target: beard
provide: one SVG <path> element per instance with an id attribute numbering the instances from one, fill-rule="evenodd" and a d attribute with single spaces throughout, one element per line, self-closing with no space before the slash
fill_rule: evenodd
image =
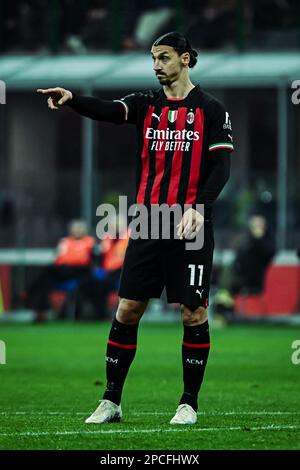
<path id="1" fill-rule="evenodd" d="M 160 76 L 162 77 L 157 77 L 159 81 L 160 84 L 163 85 L 167 85 L 167 86 L 171 84 L 171 82 L 169 78 L 165 76 Z"/>

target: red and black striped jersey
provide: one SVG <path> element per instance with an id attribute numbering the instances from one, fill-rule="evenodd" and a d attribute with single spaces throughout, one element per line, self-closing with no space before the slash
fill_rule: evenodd
<path id="1" fill-rule="evenodd" d="M 170 205 L 177 204 L 199 204 L 205 202 L 200 198 L 211 171 L 212 165 L 211 153 L 215 150 L 224 148 L 232 152 L 233 148 L 232 130 L 229 115 L 220 101 L 204 91 L 197 84 L 184 99 L 170 99 L 165 95 L 164 90 L 133 93 L 117 101 L 123 104 L 125 121 L 136 125 L 138 144 L 136 202 L 145 205 L 166 203 Z"/>

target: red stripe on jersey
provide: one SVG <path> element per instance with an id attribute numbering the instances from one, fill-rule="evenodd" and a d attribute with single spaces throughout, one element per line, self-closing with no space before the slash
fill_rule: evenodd
<path id="1" fill-rule="evenodd" d="M 108 340 L 108 344 L 122 348 L 127 349 L 135 349 L 138 347 L 135 345 L 130 345 L 117 343 L 110 340 Z"/>
<path id="2" fill-rule="evenodd" d="M 199 131 L 199 140 L 194 140 L 191 158 L 191 162 L 189 179 L 187 193 L 185 203 L 188 204 L 192 204 L 196 202 L 197 191 L 197 187 L 200 175 L 200 170 L 202 154 L 203 135 L 204 121 L 204 110 L 199 108 L 196 108 L 194 132 Z"/>
<path id="3" fill-rule="evenodd" d="M 144 136 L 143 148 L 141 157 L 142 161 L 142 170 L 139 188 L 137 196 L 137 204 L 143 204 L 144 202 L 149 173 L 149 148 L 148 150 L 149 141 L 145 137 L 147 128 L 151 126 L 152 114 L 155 108 L 154 106 L 149 106 L 149 108 L 144 121 L 144 125 L 143 138 Z"/>
<path id="4" fill-rule="evenodd" d="M 152 188 L 150 200 L 152 204 L 159 204 L 159 199 L 161 183 L 162 178 L 164 173 L 165 165 L 165 149 L 166 141 L 157 140 L 157 143 L 159 146 L 161 141 L 162 149 L 156 151 L 155 156 L 155 177 Z M 163 107 L 160 122 L 157 130 L 166 130 L 168 127 L 168 117 L 169 107 Z"/>
<path id="5" fill-rule="evenodd" d="M 170 182 L 168 190 L 167 200 L 167 204 L 171 205 L 177 203 L 177 198 L 179 187 L 181 172 L 182 168 L 183 150 L 176 150 L 173 155 L 172 166 L 171 171 Z M 185 129 L 186 122 L 187 108 L 178 108 L 178 115 L 176 121 L 176 131 Z"/>
<path id="6" fill-rule="evenodd" d="M 182 344 L 183 345 L 187 347 L 194 348 L 208 348 L 210 347 L 210 343 L 204 344 L 198 344 L 188 343 L 183 341 Z"/>

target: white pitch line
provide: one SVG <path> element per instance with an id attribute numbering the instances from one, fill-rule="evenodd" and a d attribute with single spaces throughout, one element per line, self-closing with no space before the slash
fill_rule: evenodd
<path id="1" fill-rule="evenodd" d="M 293 411 L 289 412 L 281 411 L 231 411 L 227 412 L 198 412 L 199 416 L 221 416 L 244 415 L 300 415 L 300 411 Z M 49 416 L 72 415 L 83 416 L 92 413 L 88 411 L 86 412 L 58 411 L 50 411 L 0 411 L 0 415 L 25 415 L 23 416 L 30 415 Z M 172 414 L 172 412 L 131 412 L 130 410 L 126 412 L 128 415 L 141 416 L 145 415 L 162 416 L 167 416 Z"/>
<path id="2" fill-rule="evenodd" d="M 300 426 L 294 426 L 290 425 L 284 426 L 277 426 L 269 425 L 271 426 L 251 427 L 247 428 L 240 426 L 232 427 L 196 428 L 188 426 L 181 429 L 177 428 L 168 428 L 164 429 L 160 428 L 148 429 L 134 429 L 130 430 L 122 429 L 110 430 L 82 431 L 68 431 L 46 432 L 36 432 L 4 433 L 0 433 L 0 437 L 25 437 L 48 436 L 84 435 L 130 434 L 141 433 L 176 432 L 206 432 L 210 431 L 214 432 L 225 431 L 265 431 L 284 430 L 288 429 L 293 430 L 300 430 Z"/>

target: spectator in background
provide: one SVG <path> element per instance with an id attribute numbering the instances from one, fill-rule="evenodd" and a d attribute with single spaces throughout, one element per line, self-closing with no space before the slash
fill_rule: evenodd
<path id="1" fill-rule="evenodd" d="M 77 281 L 78 285 L 90 276 L 94 258 L 99 256 L 99 247 L 94 237 L 88 235 L 87 226 L 85 222 L 81 220 L 75 220 L 70 223 L 68 236 L 59 241 L 57 249 L 57 253 L 54 264 L 45 268 L 41 274 L 23 295 L 25 301 L 27 306 L 36 310 L 36 320 L 41 321 L 45 319 L 46 311 L 49 307 L 48 297 L 51 290 L 58 289 L 61 284 L 70 281 Z"/>
<path id="2" fill-rule="evenodd" d="M 64 38 L 64 44 L 67 51 L 78 54 L 86 53 L 87 50 L 82 38 L 82 34 L 83 28 L 86 18 L 87 11 L 87 7 L 90 5 L 91 1 L 81 0 L 62 0 L 62 13 L 61 17 L 62 21 L 62 27 Z"/>
<path id="3" fill-rule="evenodd" d="M 90 0 L 85 17 L 85 23 L 82 30 L 82 39 L 87 48 L 91 50 L 107 50 L 111 49 L 112 37 L 112 31 L 114 27 L 111 18 L 107 0 Z"/>
<path id="4" fill-rule="evenodd" d="M 114 218 L 109 220 L 109 225 L 111 232 L 104 239 L 100 241 L 100 245 L 101 257 L 100 266 L 94 268 L 91 276 L 85 279 L 80 287 L 80 291 L 84 296 L 88 296 L 92 302 L 96 313 L 97 318 L 109 318 L 110 314 L 108 306 L 108 297 L 111 292 L 117 293 L 119 285 L 120 276 L 122 268 L 129 237 L 126 218 L 120 214 Z"/>
<path id="5" fill-rule="evenodd" d="M 132 17 L 127 16 L 127 27 L 123 28 L 123 48 L 128 49 L 148 49 L 151 45 L 156 37 L 176 28 L 174 21 L 176 14 L 176 8 L 174 8 L 174 3 L 170 0 L 145 0 L 141 3 L 133 0 L 134 7 L 128 7 L 126 3 L 126 9 L 128 9 Z"/>
<path id="6" fill-rule="evenodd" d="M 233 296 L 239 293 L 250 294 L 257 294 L 263 291 L 266 270 L 270 263 L 275 253 L 275 242 L 274 235 L 271 229 L 268 225 L 264 215 L 257 213 L 253 213 L 249 219 L 246 231 L 236 248 L 236 255 L 232 265 L 224 267 L 220 275 L 219 282 L 220 289 L 217 294 L 214 303 L 216 313 L 224 314 L 228 314 L 232 313 L 234 302 Z"/>
<path id="7" fill-rule="evenodd" d="M 105 238 L 102 242 L 102 253 L 103 257 L 102 264 L 104 270 L 111 275 L 112 279 L 116 282 L 116 286 L 119 279 L 124 259 L 124 255 L 127 247 L 129 237 L 126 217 L 119 214 L 116 218 L 113 224 L 113 233 Z M 116 236 L 113 235 L 116 233 Z"/>
<path id="8" fill-rule="evenodd" d="M 194 8 L 189 10 L 188 15 L 189 18 L 187 27 L 184 32 L 189 36 L 192 43 L 197 47 L 205 49 L 217 49 L 229 46 L 234 46 L 236 26 L 236 11 L 238 0 L 208 0 L 204 6 L 202 2 L 195 2 Z"/>
<path id="9" fill-rule="evenodd" d="M 64 24 L 65 46 L 68 51 L 77 54 L 83 54 L 90 50 L 109 49 L 111 40 L 109 31 L 112 26 L 111 22 L 109 9 L 106 0 L 64 0 L 63 16 L 64 20 Z"/>

